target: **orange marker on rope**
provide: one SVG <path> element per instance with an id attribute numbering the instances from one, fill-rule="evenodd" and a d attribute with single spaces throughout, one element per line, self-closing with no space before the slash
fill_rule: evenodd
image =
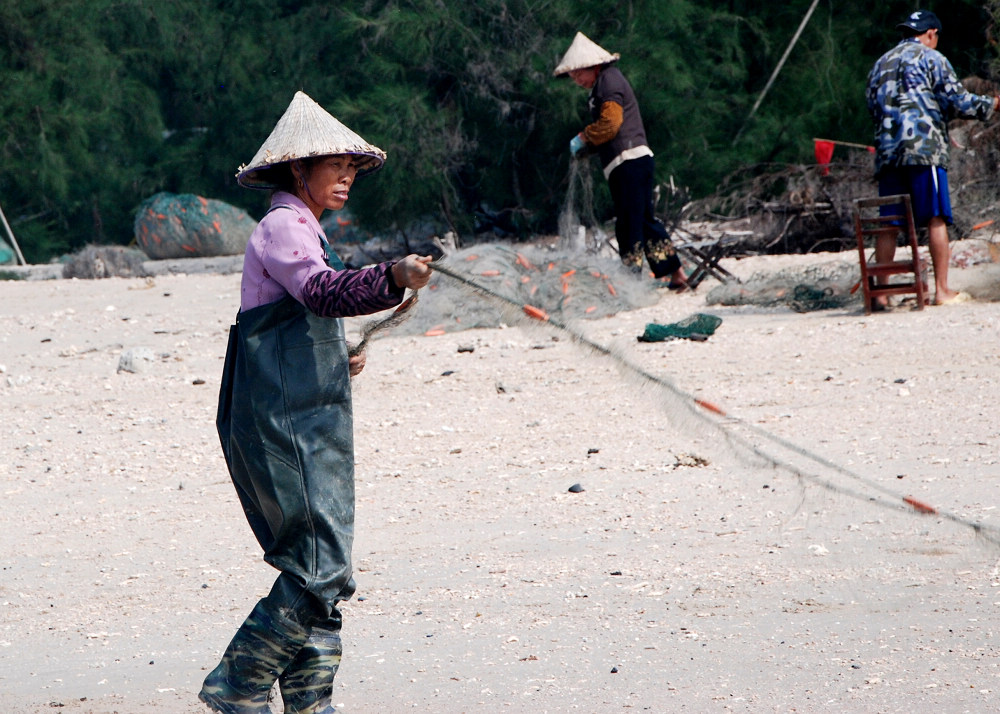
<path id="1" fill-rule="evenodd" d="M 616 290 L 613 285 L 609 282 L 606 284 L 611 295 L 617 297 L 617 293 Z"/>
<path id="2" fill-rule="evenodd" d="M 915 510 L 920 513 L 933 514 L 937 513 L 937 509 L 911 497 L 903 497 L 903 501 L 909 505 Z"/>
<path id="3" fill-rule="evenodd" d="M 395 313 L 404 312 L 407 310 L 413 305 L 417 298 L 416 294 L 409 297 L 400 304 L 394 311 Z"/>
<path id="4" fill-rule="evenodd" d="M 725 412 L 719 407 L 715 405 L 710 402 L 696 398 L 694 401 L 697 405 L 707 410 L 717 414 L 721 416 L 727 416 Z"/>

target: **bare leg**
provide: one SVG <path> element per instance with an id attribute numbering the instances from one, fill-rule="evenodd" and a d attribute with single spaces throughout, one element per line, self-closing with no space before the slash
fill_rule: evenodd
<path id="1" fill-rule="evenodd" d="M 894 234 L 893 236 L 880 236 L 876 239 L 875 252 L 875 263 L 888 263 L 893 261 L 895 255 L 897 238 Z M 878 304 L 884 307 L 888 306 L 888 298 L 884 296 L 875 297 L 875 300 Z M 888 276 L 878 276 L 876 280 L 878 284 L 884 284 L 888 283 Z"/>
<path id="2" fill-rule="evenodd" d="M 951 254 L 947 225 L 942 217 L 934 217 L 928 222 L 929 240 L 929 246 L 935 281 L 935 297 L 934 302 L 938 304 L 957 295 L 955 291 L 950 290 L 948 286 L 948 272 Z"/>

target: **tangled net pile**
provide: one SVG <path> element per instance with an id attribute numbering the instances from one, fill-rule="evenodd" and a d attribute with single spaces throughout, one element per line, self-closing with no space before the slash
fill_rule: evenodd
<path id="1" fill-rule="evenodd" d="M 604 317 L 620 312 L 654 304 L 659 298 L 658 290 L 647 280 L 640 280 L 624 269 L 617 259 L 536 246 L 518 246 L 495 244 L 482 244 L 461 250 L 441 260 L 450 270 L 466 276 L 480 286 L 504 296 L 517 305 L 532 305 L 563 321 Z M 420 293 L 420 305 L 412 317 L 396 329 L 396 334 L 416 334 L 452 332 L 475 328 L 492 328 L 515 321 L 494 303 L 470 297 L 468 289 L 436 272 L 430 282 Z"/>
<path id="2" fill-rule="evenodd" d="M 861 272 L 857 264 L 841 260 L 835 260 L 803 267 L 788 268 L 774 272 L 756 273 L 741 283 L 732 282 L 714 287 L 706 297 L 706 303 L 726 306 L 751 305 L 766 307 L 787 306 L 798 312 L 804 312 L 843 307 L 854 301 L 861 302 L 861 292 L 857 287 Z"/>

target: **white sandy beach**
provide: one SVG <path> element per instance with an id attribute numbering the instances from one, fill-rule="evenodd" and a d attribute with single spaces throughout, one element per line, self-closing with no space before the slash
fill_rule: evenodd
<path id="1" fill-rule="evenodd" d="M 356 598 L 343 605 L 345 654 L 335 698 L 349 714 L 409 712 L 1000 712 L 1000 549 L 977 540 L 971 523 L 1000 527 L 1000 301 L 1000 264 L 952 269 L 952 283 L 980 298 L 967 304 L 864 315 L 859 306 L 799 314 L 786 309 L 705 306 L 710 280 L 692 294 L 663 293 L 651 306 L 579 324 L 586 337 L 758 429 L 792 442 L 862 477 L 830 476 L 833 491 L 733 451 L 717 431 L 685 413 L 689 404 L 548 328 L 499 327 L 436 336 L 390 334 L 373 342 L 365 372 L 354 381 L 357 457 Z M 196 696 L 202 680 L 275 573 L 263 563 L 230 484 L 213 423 L 227 331 L 238 307 L 239 274 L 182 274 L 143 279 L 0 281 L 0 408 L 2 415 L 0 542 L 0 711 L 11 713 L 203 712 Z M 698 311 L 724 320 L 707 341 L 636 342 L 647 322 L 672 323 Z M 739 275 L 818 259 L 781 255 L 725 262 Z M 121 355 L 151 356 L 136 374 L 118 370 Z M 904 506 L 908 496 L 948 514 L 921 514 Z"/>

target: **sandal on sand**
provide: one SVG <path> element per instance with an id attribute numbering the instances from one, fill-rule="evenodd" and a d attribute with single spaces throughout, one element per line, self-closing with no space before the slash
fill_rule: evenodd
<path id="1" fill-rule="evenodd" d="M 967 302 L 973 300 L 970 294 L 966 292 L 958 292 L 957 294 L 950 298 L 940 301 L 935 301 L 935 305 L 941 306 L 946 305 L 953 305 Z"/>

